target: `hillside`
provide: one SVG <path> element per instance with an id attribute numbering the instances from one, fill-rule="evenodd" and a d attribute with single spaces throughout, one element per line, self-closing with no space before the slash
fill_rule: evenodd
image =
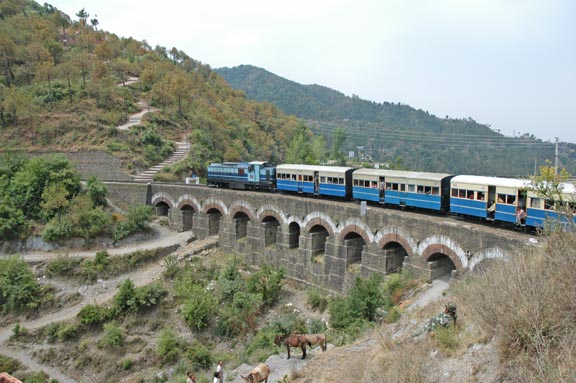
<path id="1" fill-rule="evenodd" d="M 0 68 L 0 152 L 78 152 L 99 151 L 109 153 L 120 159 L 126 173 L 135 173 L 161 161 L 174 151 L 174 141 L 189 141 L 191 145 L 190 156 L 176 167 L 164 173 L 166 178 L 182 177 L 193 171 L 203 175 L 207 163 L 212 161 L 257 159 L 278 161 L 282 160 L 288 143 L 299 122 L 287 116 L 270 104 L 247 100 L 243 93 L 233 90 L 208 65 L 195 60 L 179 49 L 157 46 L 153 48 L 143 41 L 119 37 L 110 32 L 99 30 L 86 11 L 75 20 L 48 4 L 41 5 L 30 0 L 16 0 L 2 3 L 0 10 L 0 44 L 3 53 Z M 148 113 L 141 123 L 126 130 L 116 129 L 128 120 L 128 116 L 138 112 L 143 104 L 149 105 L 155 113 Z"/>
<path id="2" fill-rule="evenodd" d="M 509 138 L 472 119 L 439 118 L 425 111 L 398 103 L 388 102 L 378 103 L 361 99 L 356 96 L 349 97 L 339 92 L 320 85 L 303 85 L 280 77 L 263 69 L 247 65 L 231 68 L 220 68 L 216 70 L 234 88 L 244 91 L 249 98 L 259 101 L 266 101 L 276 105 L 284 112 L 304 119 L 316 134 L 324 134 L 329 142 L 333 131 L 338 126 L 346 129 L 348 138 L 345 149 L 354 151 L 359 155 L 376 162 L 393 161 L 400 157 L 408 168 L 415 170 L 486 175 L 526 175 L 534 172 L 534 163 L 541 164 L 554 158 L 554 146 L 529 135 L 513 138 Z M 561 151 L 562 164 L 572 171 L 576 171 L 576 145 L 564 144 Z M 357 146 L 362 146 L 363 150 L 358 150 Z"/>

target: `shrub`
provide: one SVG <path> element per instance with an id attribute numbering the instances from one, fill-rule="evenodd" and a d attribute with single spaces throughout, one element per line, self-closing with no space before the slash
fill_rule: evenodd
<path id="1" fill-rule="evenodd" d="M 0 356 L 0 371 L 5 372 L 12 373 L 17 370 L 20 369 L 21 365 L 20 362 L 14 359 L 1 355 Z"/>
<path id="2" fill-rule="evenodd" d="M 395 306 L 391 308 L 385 317 L 385 319 L 384 319 L 386 323 L 393 323 L 399 320 L 401 315 L 401 313 L 399 309 Z"/>
<path id="3" fill-rule="evenodd" d="M 208 348 L 203 344 L 199 342 L 196 342 L 191 345 L 186 353 L 186 357 L 192 364 L 192 368 L 196 370 L 209 369 L 213 362 L 213 358 Z"/>
<path id="4" fill-rule="evenodd" d="M 107 252 L 108 251 L 100 251 L 96 253 L 94 262 L 99 271 L 102 271 L 106 269 L 110 262 L 109 256 Z"/>
<path id="5" fill-rule="evenodd" d="M 314 310 L 323 313 L 328 305 L 328 297 L 325 291 L 317 288 L 313 288 L 308 290 L 307 291 L 308 305 Z"/>
<path id="6" fill-rule="evenodd" d="M 248 291 L 252 293 L 257 293 L 262 295 L 263 303 L 268 307 L 270 307 L 277 302 L 281 289 L 281 283 L 284 276 L 284 269 L 276 269 L 265 263 L 260 270 L 249 277 L 246 283 Z"/>
<path id="7" fill-rule="evenodd" d="M 79 333 L 79 327 L 77 323 L 68 323 L 60 326 L 58 329 L 56 336 L 60 341 L 64 341 L 73 340 L 77 338 Z"/>
<path id="8" fill-rule="evenodd" d="M 210 318 L 217 308 L 217 301 L 210 291 L 208 291 L 201 285 L 195 284 L 190 287 L 187 298 L 182 309 L 182 314 L 187 324 L 191 327 L 200 330 L 208 325 Z"/>
<path id="9" fill-rule="evenodd" d="M 109 317 L 109 310 L 106 308 L 98 305 L 88 304 L 81 309 L 77 315 L 77 317 L 82 325 L 96 325 L 105 322 Z"/>
<path id="10" fill-rule="evenodd" d="M 180 352 L 180 343 L 176 336 L 176 332 L 170 327 L 166 327 L 161 330 L 157 343 L 156 351 L 158 356 L 165 362 L 172 362 L 176 360 Z"/>
<path id="11" fill-rule="evenodd" d="M 8 257 L 10 258 L 0 260 L 0 305 L 3 312 L 7 312 L 16 311 L 25 308 L 34 308 L 38 306 L 41 300 L 40 287 L 35 278 L 32 272 L 24 261 L 17 257 Z"/>
<path id="12" fill-rule="evenodd" d="M 437 326 L 434 330 L 434 336 L 440 348 L 444 350 L 452 350 L 458 347 L 460 343 L 459 340 L 459 327 L 457 326 L 451 325 L 447 327 Z"/>
<path id="13" fill-rule="evenodd" d="M 104 334 L 101 340 L 101 344 L 105 347 L 121 347 L 124 343 L 124 336 L 122 330 L 116 322 L 109 322 L 104 325 Z"/>
<path id="14" fill-rule="evenodd" d="M 50 381 L 50 377 L 44 372 L 42 371 L 38 371 L 40 372 L 33 372 L 29 374 L 26 375 L 23 379 L 23 383 L 49 383 Z"/>

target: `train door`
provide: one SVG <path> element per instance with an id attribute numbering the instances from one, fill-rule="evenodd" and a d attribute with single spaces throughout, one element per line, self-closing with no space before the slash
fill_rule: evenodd
<path id="1" fill-rule="evenodd" d="M 297 188 L 299 193 L 303 193 L 304 185 L 303 176 L 302 174 L 298 174 L 296 175 L 297 179 Z"/>
<path id="2" fill-rule="evenodd" d="M 314 194 L 317 195 L 319 194 L 319 173 L 318 171 L 314 171 L 313 182 L 314 180 Z"/>
<path id="3" fill-rule="evenodd" d="M 379 191 L 379 202 L 384 203 L 385 201 L 385 177 L 379 177 L 378 187 Z"/>
<path id="4" fill-rule="evenodd" d="M 496 197 L 497 197 L 496 192 L 496 187 L 494 186 L 488 186 L 488 191 L 486 200 L 487 204 L 486 206 L 487 212 L 487 219 L 492 220 L 495 218 L 496 208 L 497 210 Z"/>
<path id="5" fill-rule="evenodd" d="M 259 175 L 259 168 L 257 165 L 249 164 L 248 167 L 248 181 L 252 183 L 255 183 L 259 181 L 258 179 Z"/>

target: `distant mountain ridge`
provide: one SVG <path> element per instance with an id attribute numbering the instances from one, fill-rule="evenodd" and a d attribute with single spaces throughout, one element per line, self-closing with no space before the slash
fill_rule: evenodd
<path id="1" fill-rule="evenodd" d="M 241 65 L 236 67 L 215 69 L 233 88 L 244 91 L 247 97 L 254 100 L 272 103 L 285 113 L 304 119 L 307 125 L 317 134 L 322 134 L 330 142 L 332 130 L 337 127 L 344 127 L 347 132 L 346 150 L 355 151 L 355 155 L 378 162 L 394 162 L 398 159 L 411 170 L 499 176 L 526 176 L 534 172 L 534 163 L 541 165 L 547 160 L 554 161 L 554 146 L 528 134 L 514 138 L 506 137 L 483 124 L 478 123 L 471 118 L 440 118 L 429 113 L 404 104 L 389 102 L 378 103 L 361 99 L 356 96 L 349 97 L 340 92 L 321 85 L 303 85 L 283 78 L 264 69 L 249 65 Z M 566 150 L 561 153 L 562 163 L 572 172 L 576 170 L 576 145 L 566 145 Z"/>

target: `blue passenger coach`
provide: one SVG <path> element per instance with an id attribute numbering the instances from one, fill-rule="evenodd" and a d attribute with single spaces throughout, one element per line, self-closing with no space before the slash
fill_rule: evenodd
<path id="1" fill-rule="evenodd" d="M 569 218 L 561 214 L 569 214 L 572 212 L 572 219 L 575 224 L 576 222 L 576 188 L 575 184 L 563 183 L 559 185 L 559 190 L 564 204 L 568 206 L 560 207 L 561 202 L 544 198 L 535 191 L 531 190 L 528 191 L 528 211 L 530 212 L 526 219 L 526 225 L 543 228 L 547 220 L 556 222 L 559 221 L 566 223 Z M 559 209 L 561 209 L 562 213 L 559 213 Z"/>
<path id="2" fill-rule="evenodd" d="M 323 196 L 338 197 L 349 199 L 351 196 L 352 186 L 352 173 L 355 168 L 349 167 L 323 166 L 317 165 L 282 164 L 277 166 L 277 189 L 281 191 L 310 194 Z"/>
<path id="3" fill-rule="evenodd" d="M 527 192 L 530 187 L 530 180 L 480 176 L 462 175 L 458 175 L 451 179 L 451 212 L 464 215 L 486 218 L 504 222 L 516 223 L 516 215 L 519 208 L 524 209 L 529 217 L 532 212 L 526 205 Z M 493 212 L 489 210 L 493 203 L 495 207 Z"/>
<path id="4" fill-rule="evenodd" d="M 353 172 L 353 199 L 363 200 L 401 206 L 407 206 L 444 212 L 449 211 L 449 199 L 450 179 L 454 176 L 449 174 L 404 171 L 380 169 L 359 169 Z"/>
<path id="5" fill-rule="evenodd" d="M 276 182 L 276 171 L 274 166 L 267 162 L 256 161 L 250 162 L 235 162 L 213 163 L 208 166 L 208 170 L 207 181 L 208 185 L 243 190 L 273 190 Z"/>

